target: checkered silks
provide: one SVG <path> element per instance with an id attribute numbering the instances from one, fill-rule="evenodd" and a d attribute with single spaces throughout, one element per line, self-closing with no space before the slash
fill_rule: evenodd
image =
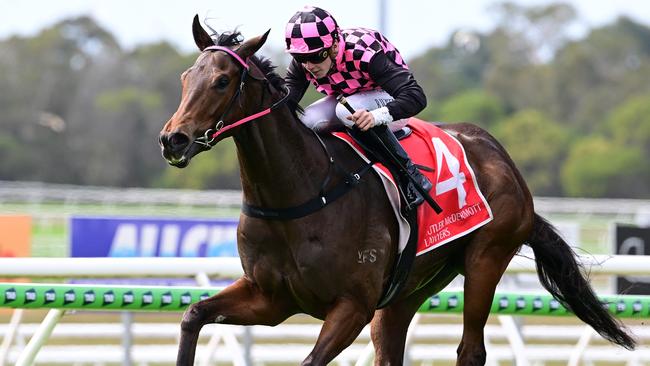
<path id="1" fill-rule="evenodd" d="M 305 70 L 307 79 L 314 84 L 319 92 L 329 95 L 350 95 L 363 91 L 378 89 L 378 85 L 369 76 L 369 62 L 377 52 L 383 52 L 393 61 L 407 70 L 408 68 L 400 53 L 384 36 L 377 31 L 363 28 L 342 29 L 341 39 L 335 65 L 336 69 L 325 77 L 316 80 L 310 73 Z"/>
<path id="2" fill-rule="evenodd" d="M 334 43 L 334 39 L 337 35 L 338 26 L 334 18 L 326 11 L 320 8 L 307 6 L 301 11 L 297 12 L 289 21 L 285 29 L 285 39 L 287 51 L 291 53 L 312 53 L 324 48 L 328 48 Z"/>

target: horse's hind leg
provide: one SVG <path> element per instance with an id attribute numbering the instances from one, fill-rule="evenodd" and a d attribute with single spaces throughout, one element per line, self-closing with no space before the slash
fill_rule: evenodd
<path id="1" fill-rule="evenodd" d="M 177 365 L 190 366 L 194 364 L 195 351 L 200 331 L 205 324 L 214 323 L 246 325 L 260 324 L 265 325 L 277 325 L 295 312 L 289 304 L 281 303 L 283 296 L 276 296 L 272 299 L 261 291 L 255 284 L 244 278 L 241 278 L 216 295 L 191 305 L 184 314 L 181 324 L 181 334 L 177 360 Z"/>
<path id="2" fill-rule="evenodd" d="M 375 350 L 375 365 L 380 366 L 389 366 L 402 365 L 404 358 L 406 336 L 411 320 L 423 302 L 430 296 L 440 291 L 459 274 L 458 273 L 453 263 L 448 262 L 442 270 L 424 287 L 408 297 L 400 300 L 386 308 L 376 311 L 371 324 L 371 334 L 372 340 Z"/>
<path id="3" fill-rule="evenodd" d="M 486 226 L 487 230 L 478 232 L 466 249 L 464 261 L 465 274 L 464 289 L 463 336 L 457 351 L 458 355 L 457 366 L 475 366 L 484 365 L 486 361 L 486 352 L 484 342 L 484 327 L 488 318 L 496 287 L 508 264 L 523 241 L 518 235 L 513 235 L 507 238 L 497 235 Z"/>

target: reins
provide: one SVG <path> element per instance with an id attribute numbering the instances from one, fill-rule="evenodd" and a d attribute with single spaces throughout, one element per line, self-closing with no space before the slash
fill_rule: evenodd
<path id="1" fill-rule="evenodd" d="M 335 161 L 323 140 L 315 131 L 311 130 L 323 148 L 329 162 L 327 175 L 322 183 L 318 196 L 298 206 L 283 208 L 267 208 L 249 205 L 242 201 L 242 212 L 248 216 L 258 218 L 273 220 L 288 220 L 300 218 L 316 212 L 342 196 L 359 183 L 361 178 L 371 167 L 373 163 L 364 164 L 358 171 L 351 173 L 344 171 Z M 225 126 L 224 118 L 230 111 L 235 102 L 240 98 L 248 75 L 249 66 L 246 60 L 242 59 L 238 54 L 229 48 L 221 46 L 208 46 L 202 52 L 223 51 L 233 57 L 243 68 L 240 78 L 240 83 L 238 88 L 231 98 L 226 108 L 213 128 L 208 129 L 203 135 L 192 142 L 202 146 L 204 150 L 210 150 L 218 142 L 217 137 L 230 130 L 257 119 L 270 113 L 287 102 L 290 93 L 288 87 L 284 85 L 285 95 L 266 109 L 241 119 L 229 125 Z M 325 191 L 331 179 L 333 167 L 343 174 L 345 178 L 330 190 Z"/>

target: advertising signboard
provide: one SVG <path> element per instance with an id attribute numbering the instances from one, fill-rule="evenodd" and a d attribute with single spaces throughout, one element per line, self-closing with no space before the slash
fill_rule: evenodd
<path id="1" fill-rule="evenodd" d="M 70 256 L 75 257 L 190 257 L 237 256 L 236 235 L 237 219 L 196 219 L 150 218 L 99 217 L 72 217 L 70 224 Z"/>
<path id="2" fill-rule="evenodd" d="M 0 257 L 28 257 L 31 253 L 31 240 L 32 220 L 30 216 L 24 215 L 0 215 Z"/>
<path id="3" fill-rule="evenodd" d="M 650 227 L 641 227 L 617 224 L 615 230 L 615 254 L 626 255 L 650 255 Z M 650 276 L 620 276 L 616 278 L 616 291 L 620 294 L 635 294 L 650 295 Z"/>

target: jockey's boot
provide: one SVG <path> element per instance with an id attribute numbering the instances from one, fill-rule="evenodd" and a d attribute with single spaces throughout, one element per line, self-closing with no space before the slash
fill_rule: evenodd
<path id="1" fill-rule="evenodd" d="M 409 175 L 414 178 L 417 183 L 422 187 L 425 192 L 429 192 L 432 188 L 432 183 L 416 167 L 393 133 L 387 126 L 377 126 L 372 129 L 376 134 L 383 144 L 389 150 L 389 154 L 381 154 L 385 163 L 392 165 L 394 164 L 389 156 L 391 155 L 397 159 L 399 164 L 406 169 Z M 424 198 L 417 190 L 409 178 L 405 176 L 398 177 L 402 183 L 402 187 L 406 187 L 405 198 L 410 206 L 415 207 L 424 202 Z M 393 171 L 401 171 L 398 169 L 393 169 Z M 388 155 L 386 158 L 384 155 Z"/>

